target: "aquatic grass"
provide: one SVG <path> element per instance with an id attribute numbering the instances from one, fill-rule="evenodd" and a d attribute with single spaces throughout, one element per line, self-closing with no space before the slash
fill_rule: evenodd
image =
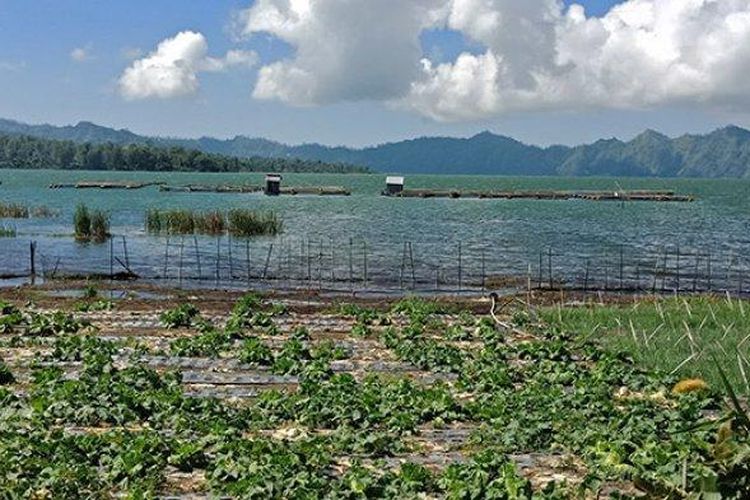
<path id="1" fill-rule="evenodd" d="M 74 214 L 74 232 L 76 240 L 83 242 L 93 241 L 95 243 L 104 243 L 110 236 L 110 220 L 109 216 L 106 212 L 99 210 L 90 210 L 85 204 L 79 204 Z"/>
<path id="2" fill-rule="evenodd" d="M 216 235 L 223 234 L 226 229 L 226 221 L 223 213 L 219 211 L 211 211 L 203 213 L 198 213 L 193 215 L 195 223 L 195 231 L 200 234 Z"/>
<path id="3" fill-rule="evenodd" d="M 0 202 L 0 218 L 7 218 L 20 219 L 29 218 L 30 212 L 28 208 L 19 204 L 11 203 L 6 203 Z"/>
<path id="4" fill-rule="evenodd" d="M 17 235 L 17 231 L 15 227 L 9 226 L 0 226 L 0 238 L 15 238 Z"/>
<path id="5" fill-rule="evenodd" d="M 30 207 L 15 203 L 8 203 L 0 202 L 0 218 L 17 219 L 40 218 L 51 218 L 56 216 L 57 212 L 45 206 Z"/>
<path id="6" fill-rule="evenodd" d="M 626 353 L 647 370 L 657 370 L 684 378 L 697 378 L 705 380 L 715 389 L 720 388 L 723 383 L 712 357 L 721 359 L 730 382 L 750 394 L 750 386 L 747 375 L 750 369 L 750 309 L 743 301 L 730 298 L 691 297 L 639 302 L 631 306 L 616 305 L 608 306 L 560 307 L 548 308 L 541 311 L 542 320 L 559 330 L 574 333 L 597 340 L 607 348 Z"/>
<path id="7" fill-rule="evenodd" d="M 218 235 L 227 233 L 239 237 L 249 237 L 261 235 L 275 235 L 280 233 L 282 229 L 282 223 L 279 217 L 273 212 L 266 212 L 262 213 L 245 209 L 238 209 L 232 210 L 227 214 L 217 210 L 203 212 L 180 209 L 167 210 L 149 209 L 145 215 L 145 229 L 148 234 L 188 235 L 193 234 Z"/>
<path id="8" fill-rule="evenodd" d="M 235 209 L 229 211 L 228 216 L 230 234 L 239 237 L 248 237 L 260 235 L 278 235 L 282 230 L 283 223 L 274 212 L 257 212 L 246 209 Z"/>
<path id="9" fill-rule="evenodd" d="M 74 222 L 73 220 L 75 237 L 78 241 L 89 241 L 91 234 L 90 232 L 91 228 L 91 217 L 87 206 L 79 203 L 74 214 Z"/>

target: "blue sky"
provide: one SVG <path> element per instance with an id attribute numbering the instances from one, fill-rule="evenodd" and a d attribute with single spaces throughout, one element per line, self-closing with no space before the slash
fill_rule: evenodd
<path id="1" fill-rule="evenodd" d="M 67 124 L 85 120 L 147 134 L 183 136 L 261 136 L 292 143 L 315 141 L 330 144 L 364 145 L 424 135 L 468 136 L 486 129 L 538 144 L 563 143 L 574 144 L 611 136 L 630 137 L 646 128 L 654 128 L 672 135 L 704 131 L 732 122 L 742 125 L 750 124 L 745 114 L 696 106 L 691 102 L 668 103 L 654 108 L 594 109 L 511 110 L 468 119 L 444 121 L 372 100 L 329 102 L 313 106 L 299 107 L 275 100 L 259 100 L 251 96 L 259 68 L 237 67 L 229 71 L 200 73 L 200 90 L 194 95 L 169 99 L 127 100 L 118 92 L 118 79 L 136 54 L 147 55 L 159 42 L 187 29 L 204 34 L 211 56 L 220 57 L 229 50 L 257 51 L 260 66 L 293 55 L 291 47 L 277 38 L 263 34 L 237 41 L 230 26 L 233 15 L 252 5 L 250 0 L 152 0 L 104 1 L 60 0 L 0 0 L 0 116 L 33 123 Z M 452 30 L 435 30 L 421 34 L 423 52 L 435 62 L 453 61 L 463 51 L 479 54 L 485 47 Z M 589 15 L 602 16 L 617 2 L 609 0 L 580 1 Z M 70 55 L 78 48 L 78 61 Z"/>

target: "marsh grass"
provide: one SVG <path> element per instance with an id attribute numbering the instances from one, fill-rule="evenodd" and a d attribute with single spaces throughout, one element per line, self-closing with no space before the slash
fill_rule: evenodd
<path id="1" fill-rule="evenodd" d="M 29 207 L 15 203 L 8 203 L 0 202 L 0 218 L 17 219 L 40 218 L 51 218 L 56 216 L 58 213 L 45 206 L 41 206 L 29 208 Z"/>
<path id="2" fill-rule="evenodd" d="M 83 204 L 79 204 L 76 209 L 73 222 L 75 237 L 78 241 L 85 242 L 104 243 L 110 236 L 110 220 L 109 216 L 106 212 L 99 210 L 89 210 L 87 206 Z"/>
<path id="3" fill-rule="evenodd" d="M 682 378 L 700 378 L 705 380 L 715 389 L 721 390 L 723 382 L 714 360 L 718 359 L 731 384 L 746 394 L 750 393 L 750 303 L 732 298 L 675 298 L 653 301 L 644 301 L 628 306 L 549 307 L 542 311 L 542 318 L 553 327 L 599 341 L 607 348 L 628 353 L 636 362 L 645 368 L 670 373 Z"/>
<path id="4" fill-rule="evenodd" d="M 28 207 L 13 203 L 6 203 L 0 202 L 0 218 L 9 218 L 18 219 L 29 218 L 30 214 Z"/>
<path id="5" fill-rule="evenodd" d="M 233 236 L 244 237 L 248 237 L 258 235 L 276 235 L 282 232 L 283 226 L 282 222 L 274 212 L 266 212 L 260 213 L 244 209 L 235 209 L 228 212 L 229 231 Z"/>
<path id="6" fill-rule="evenodd" d="M 0 225 L 0 238 L 15 238 L 17 235 L 17 231 L 15 227 L 9 226 L 4 226 Z"/>
<path id="7" fill-rule="evenodd" d="M 215 211 L 200 212 L 188 210 L 167 210 L 149 209 L 145 215 L 145 228 L 147 233 L 152 234 L 186 235 L 191 234 L 219 235 L 227 233 L 239 237 L 249 237 L 261 235 L 275 235 L 280 233 L 282 229 L 282 223 L 276 214 L 271 212 L 261 213 L 245 209 L 238 209 L 232 210 L 226 215 L 220 211 Z"/>

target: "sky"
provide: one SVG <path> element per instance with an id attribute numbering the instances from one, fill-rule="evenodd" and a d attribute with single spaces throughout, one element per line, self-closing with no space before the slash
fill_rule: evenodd
<path id="1" fill-rule="evenodd" d="M 650 127 L 670 135 L 704 132 L 732 123 L 750 128 L 750 0 L 425 0 L 33 0 L 0 0 L 0 116 L 29 123 L 73 124 L 83 120 L 149 135 L 188 137 L 264 137 L 288 143 L 317 142 L 333 145 L 363 146 L 427 135 L 468 136 L 487 130 L 537 144 L 577 144 L 615 136 L 627 139 Z"/>

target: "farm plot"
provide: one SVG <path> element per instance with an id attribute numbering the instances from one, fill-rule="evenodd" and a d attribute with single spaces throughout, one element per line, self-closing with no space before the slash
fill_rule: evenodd
<path id="1" fill-rule="evenodd" d="M 292 498 L 416 497 L 453 498 L 685 497 L 698 492 L 745 499 L 749 493 L 747 417 L 723 403 L 721 388 L 692 383 L 674 392 L 677 379 L 649 374 L 573 332 L 538 324 L 522 309 L 496 323 L 493 319 L 430 302 L 407 300 L 375 310 L 349 304 L 311 313 L 249 294 L 225 309 L 205 314 L 189 303 L 167 310 L 127 310 L 126 305 L 92 300 L 76 314 L 0 303 L 0 464 L 0 493 L 9 496 L 58 497 L 147 496 L 208 496 Z"/>

